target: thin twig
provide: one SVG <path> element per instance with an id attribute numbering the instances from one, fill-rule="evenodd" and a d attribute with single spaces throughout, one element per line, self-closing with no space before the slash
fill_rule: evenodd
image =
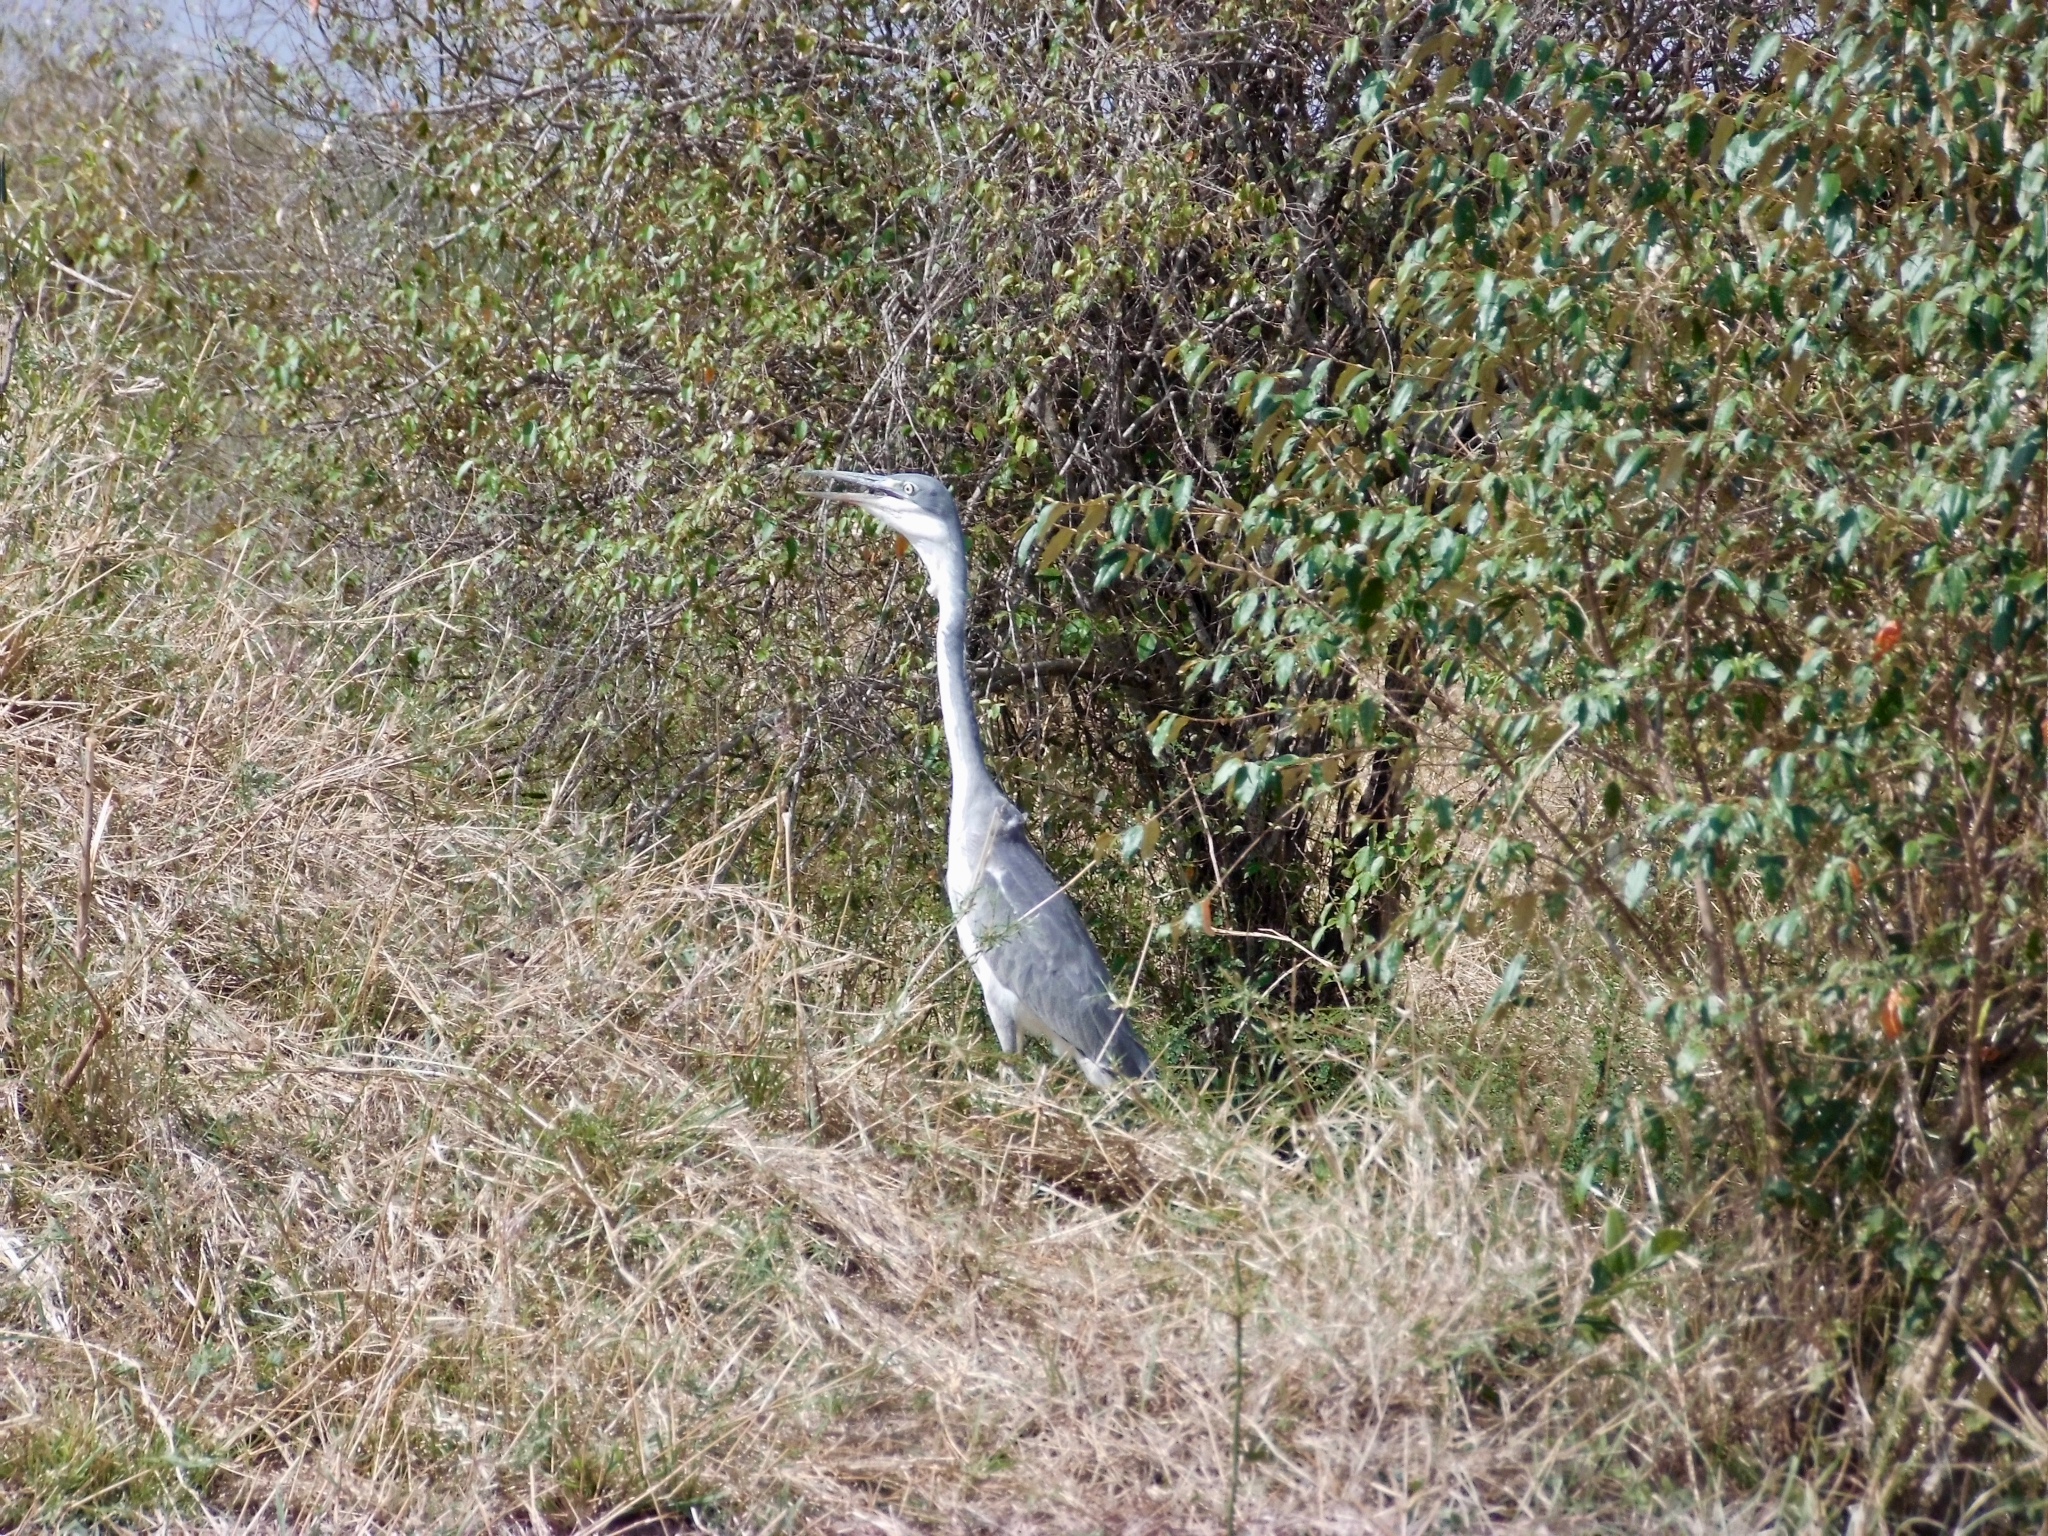
<path id="1" fill-rule="evenodd" d="M 1236 1516 L 1240 1474 L 1242 1441 L 1241 1430 L 1244 1380 L 1243 1365 L 1243 1336 L 1244 1302 L 1241 1255 L 1233 1252 L 1233 1385 L 1229 1476 L 1225 1524 L 1226 1536 L 1236 1536 Z"/>
<path id="2" fill-rule="evenodd" d="M 60 1099 L 69 1094 L 79 1081 L 98 1048 L 111 1032 L 113 1025 L 112 1015 L 80 975 L 80 985 L 95 1014 L 95 1026 L 76 1056 L 56 1085 L 55 1094 Z"/>
<path id="3" fill-rule="evenodd" d="M 816 1082 L 808 1036 L 805 999 L 800 984 L 791 976 L 791 995 L 796 1020 L 800 1078 L 799 1089 L 807 1124 L 814 1129 L 820 1124 L 820 1116 Z M 794 896 L 794 827 L 795 793 L 793 788 L 786 793 L 779 817 L 786 906 L 793 924 L 796 911 Z"/>
<path id="4" fill-rule="evenodd" d="M 132 303 L 135 295 L 121 290 L 72 267 L 58 260 L 52 259 L 50 265 L 61 273 L 109 297 Z"/>
<path id="5" fill-rule="evenodd" d="M 23 862 L 23 827 L 25 779 L 25 762 L 18 742 L 15 751 L 12 884 L 12 1004 L 18 1014 L 25 998 L 25 904 Z"/>
<path id="6" fill-rule="evenodd" d="M 89 926 L 93 892 L 94 828 L 93 741 L 89 732 L 83 736 L 80 844 L 76 923 L 74 937 L 74 960 L 83 986 L 89 952 Z"/>
<path id="7" fill-rule="evenodd" d="M 76 1086 L 100 1045 L 112 1031 L 113 1017 L 90 987 L 87 975 L 89 956 L 89 928 L 92 905 L 96 831 L 93 776 L 94 758 L 92 735 L 88 732 L 83 735 L 80 841 L 77 917 L 74 939 L 74 961 L 77 985 L 95 1013 L 95 1027 L 56 1086 L 56 1096 L 62 1098 Z"/>
<path id="8" fill-rule="evenodd" d="M 26 318 L 26 308 L 17 309 L 10 325 L 4 343 L 0 343 L 0 397 L 4 397 L 11 384 L 17 353 L 17 340 Z"/>
<path id="9" fill-rule="evenodd" d="M 22 937 L 21 932 L 23 905 L 21 870 L 21 759 L 17 746 L 12 797 L 12 903 L 10 933 L 13 961 L 9 983 L 7 987 L 8 1011 L 7 1027 L 0 1037 L 0 1057 L 13 1057 L 17 1043 L 14 1025 L 20 1014 L 23 994 L 22 979 Z"/>

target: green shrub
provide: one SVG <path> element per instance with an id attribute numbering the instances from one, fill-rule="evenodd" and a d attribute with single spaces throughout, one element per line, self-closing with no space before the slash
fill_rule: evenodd
<path id="1" fill-rule="evenodd" d="M 1748 69 L 1718 89 L 1669 89 L 1602 50 L 1524 35 L 1509 8 L 1438 7 L 1442 22 L 1382 53 L 1324 161 L 1360 223 L 1395 229 L 1368 288 L 1384 350 L 1240 372 L 1235 383 L 1259 471 L 1243 504 L 1196 509 L 1208 547 L 1236 566 L 1235 663 L 1275 679 L 1339 677 L 1337 687 L 1298 687 L 1264 754 L 1226 759 L 1214 775 L 1241 799 L 1347 781 L 1370 752 L 1455 739 L 1464 777 L 1412 802 L 1353 856 L 1349 910 L 1405 881 L 1402 922 L 1366 963 L 1380 966 L 1485 929 L 1534 957 L 1559 932 L 1594 933 L 1670 1039 L 1670 1109 L 1720 1138 L 1704 1172 L 1734 1167 L 1842 1268 L 1846 1369 L 1809 1412 L 1852 1416 L 1865 1393 L 1894 1405 L 1870 1437 L 1881 1504 L 1909 1448 L 1940 1466 L 1957 1453 L 1953 1410 L 1916 1429 L 1920 1404 L 1973 1393 L 1997 1415 L 2042 1401 L 2041 1206 L 2048 854 L 2043 742 L 2048 493 L 2039 397 L 2048 362 L 2043 14 L 2035 7 L 1856 10 L 1806 34 L 1739 26 Z M 1136 570 L 1187 547 L 1134 531 L 1103 549 Z"/>

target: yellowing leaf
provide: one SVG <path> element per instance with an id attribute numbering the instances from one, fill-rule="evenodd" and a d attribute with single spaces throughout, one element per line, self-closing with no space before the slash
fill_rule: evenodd
<path id="1" fill-rule="evenodd" d="M 1557 153 L 1562 153 L 1572 146 L 1591 119 L 1593 109 L 1590 103 L 1582 100 L 1576 102 L 1568 109 L 1558 143 Z"/>
<path id="2" fill-rule="evenodd" d="M 1070 526 L 1055 529 L 1046 540 L 1041 553 L 1038 569 L 1041 574 L 1049 572 L 1076 537 L 1076 530 Z"/>

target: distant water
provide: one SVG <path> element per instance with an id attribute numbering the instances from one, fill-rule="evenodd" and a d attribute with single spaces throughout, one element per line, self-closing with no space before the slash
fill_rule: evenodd
<path id="1" fill-rule="evenodd" d="M 38 33 L 77 36 L 91 28 L 120 27 L 198 63 L 220 62 L 227 54 L 248 50 L 287 66 L 323 57 L 327 48 L 317 12 L 306 0 L 161 0 L 152 4 L 129 0 L 0 0 L 0 32 L 13 32 L 27 39 Z"/>

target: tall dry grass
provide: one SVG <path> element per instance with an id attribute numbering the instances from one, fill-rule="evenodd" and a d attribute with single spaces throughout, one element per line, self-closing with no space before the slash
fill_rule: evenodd
<path id="1" fill-rule="evenodd" d="M 495 706 L 455 720 L 414 703 L 423 634 L 461 623 L 463 570 L 443 569 L 355 605 L 255 507 L 190 517 L 168 445 L 140 426 L 116 338 L 80 325 L 31 327 L 0 480 L 0 772 L 23 828 L 26 992 L 9 1015 L 0 1132 L 0 1522 L 13 1529 L 605 1530 L 641 1517 L 715 1530 L 1364 1530 L 1712 1519 L 1713 1361 L 1684 1323 L 1684 1267 L 1618 1301 L 1616 1339 L 1581 1346 L 1570 1333 L 1598 1242 L 1469 1106 L 1413 1070 L 1361 1070 L 1353 1097 L 1304 1127 L 1209 1110 L 1181 1083 L 1106 1103 L 1069 1073 L 970 1068 L 959 1045 L 983 1027 L 919 998 L 882 1008 L 919 957 L 872 961 L 810 935 L 786 902 L 722 878 L 756 806 L 688 850 L 636 851 L 567 803 L 516 809 L 470 767 Z M 79 934 L 80 842 L 91 825 L 93 895 Z M 88 736 L 96 810 L 83 812 Z"/>

